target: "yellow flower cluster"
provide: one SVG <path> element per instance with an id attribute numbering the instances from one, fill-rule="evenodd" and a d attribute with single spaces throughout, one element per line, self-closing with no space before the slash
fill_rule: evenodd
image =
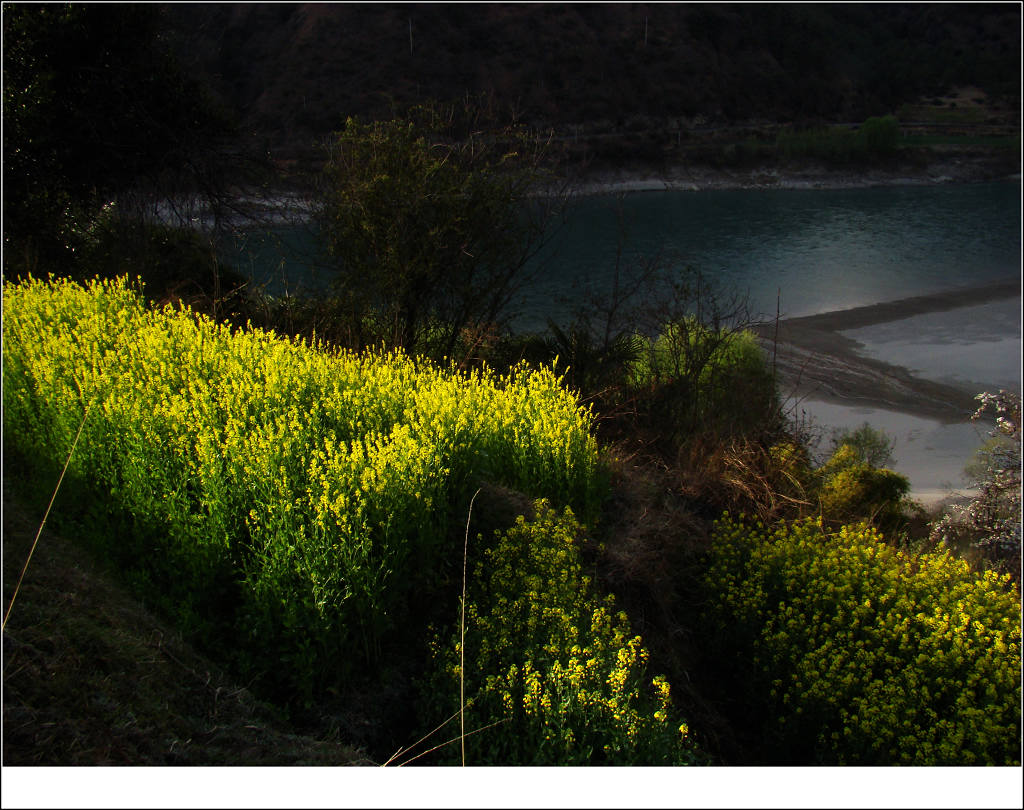
<path id="1" fill-rule="evenodd" d="M 972 572 L 966 562 L 944 553 L 913 555 L 889 546 L 874 529 L 850 525 L 830 534 L 814 520 L 779 526 L 772 531 L 725 517 L 717 524 L 712 561 L 705 583 L 716 604 L 708 617 L 714 634 L 737 653 L 752 658 L 751 687 L 768 704 L 765 712 L 782 747 L 813 753 L 822 762 L 872 764 L 1019 764 L 1021 694 L 1020 597 L 1008 576 Z"/>
<path id="2" fill-rule="evenodd" d="M 472 724 L 478 728 L 500 720 L 502 724 L 466 742 L 476 764 L 590 764 L 595 763 L 682 764 L 695 760 L 688 727 L 673 716 L 669 683 L 661 675 L 649 680 L 645 673 L 648 657 L 640 637 L 631 633 L 627 614 L 615 610 L 613 597 L 597 598 L 583 570 L 578 544 L 581 528 L 568 508 L 560 514 L 539 500 L 533 522 L 521 518 L 487 550 L 476 571 L 467 613 L 466 658 L 467 695 L 473 694 Z M 457 683 L 443 679 L 431 683 L 431 692 L 458 695 Z"/>
<path id="3" fill-rule="evenodd" d="M 467 499 L 468 480 L 481 477 L 590 510 L 598 501 L 597 450 L 589 416 L 551 370 L 514 369 L 508 376 L 446 372 L 403 355 L 338 352 L 256 329 L 234 329 L 184 309 L 151 309 L 125 279 L 76 284 L 67 280 L 31 280 L 3 286 L 4 425 L 8 439 L 26 458 L 62 464 L 86 409 L 89 415 L 69 470 L 118 511 L 151 531 L 131 533 L 101 550 L 122 567 L 140 569 L 171 593 L 169 601 L 200 615 L 216 606 L 254 646 L 285 662 L 289 678 L 309 688 L 313 672 L 332 672 L 359 651 L 370 658 L 409 593 L 431 585 L 442 550 L 450 504 Z"/>

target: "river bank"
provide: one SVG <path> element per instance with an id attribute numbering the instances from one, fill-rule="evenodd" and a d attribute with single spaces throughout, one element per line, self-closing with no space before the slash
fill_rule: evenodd
<path id="1" fill-rule="evenodd" d="M 902 159 L 891 164 L 860 168 L 837 167 L 810 160 L 780 165 L 773 163 L 743 167 L 718 167 L 707 165 L 681 165 L 660 169 L 636 166 L 583 172 L 572 186 L 572 193 L 584 195 L 673 190 L 694 191 L 781 189 L 800 190 L 847 189 L 883 186 L 913 186 L 986 182 L 1021 179 L 1019 162 L 1013 167 L 1005 155 L 988 151 L 957 150 L 947 154 L 935 153 L 926 161 Z"/>
<path id="2" fill-rule="evenodd" d="M 684 163 L 659 167 L 630 160 L 618 167 L 578 167 L 561 176 L 558 181 L 541 189 L 538 195 L 584 196 L 670 190 L 687 191 L 754 190 L 780 189 L 802 190 L 852 189 L 891 186 L 923 186 L 1021 180 L 1021 171 L 1017 153 L 986 148 L 956 147 L 949 150 L 934 147 L 926 153 L 913 152 L 886 164 L 865 167 L 837 166 L 810 159 L 794 160 L 781 164 L 774 160 L 742 166 L 717 166 L 704 163 Z M 234 190 L 232 210 L 238 219 L 250 225 L 254 219 L 271 224 L 308 219 L 315 205 L 314 179 L 319 173 L 313 166 L 307 166 L 301 172 L 283 172 L 276 184 L 261 188 L 243 184 Z"/>
<path id="3" fill-rule="evenodd" d="M 857 403 L 906 412 L 950 423 L 968 419 L 976 407 L 973 396 L 965 387 L 919 376 L 904 366 L 866 355 L 861 342 L 843 333 L 883 324 L 891 324 L 925 314 L 950 312 L 985 303 L 1019 297 L 1021 293 L 1020 280 L 1009 280 L 971 287 L 959 287 L 937 293 L 848 309 L 760 324 L 754 329 L 771 353 L 780 382 L 796 396 L 811 396 L 829 401 Z"/>

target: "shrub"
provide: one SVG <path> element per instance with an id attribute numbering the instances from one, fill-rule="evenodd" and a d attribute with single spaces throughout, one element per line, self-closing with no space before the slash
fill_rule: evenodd
<path id="1" fill-rule="evenodd" d="M 548 155 L 547 143 L 516 126 L 500 126 L 467 97 L 465 106 L 425 104 L 391 120 L 362 123 L 352 118 L 329 140 L 316 216 L 328 257 L 335 268 L 340 307 L 334 315 L 351 322 L 360 348 L 379 344 L 437 358 L 452 358 L 464 328 L 476 331 L 508 318 L 508 308 L 525 275 L 528 258 L 543 243 L 552 196 L 533 193 L 547 178 L 542 166 Z"/>
<path id="2" fill-rule="evenodd" d="M 833 453 L 845 446 L 849 447 L 854 451 L 857 461 L 878 468 L 894 462 L 893 454 L 894 440 L 882 431 L 873 428 L 868 422 L 865 422 L 855 430 L 834 430 L 832 438 L 832 449 Z"/>
<path id="3" fill-rule="evenodd" d="M 4 441 L 28 459 L 60 468 L 85 412 L 88 416 L 68 472 L 93 496 L 88 502 L 124 523 L 121 532 L 97 532 L 97 551 L 113 565 L 132 572 L 192 631 L 219 620 L 232 645 L 244 650 L 243 669 L 308 700 L 359 664 L 374 661 L 384 639 L 416 605 L 427 602 L 444 563 L 448 510 L 467 499 L 471 479 L 482 478 L 575 505 L 586 514 L 595 509 L 599 493 L 596 445 L 590 433 L 590 418 L 550 370 L 514 369 L 508 376 L 446 373 L 402 355 L 332 352 L 255 329 L 233 330 L 187 309 L 149 309 L 124 280 L 77 283 L 30 280 L 3 286 Z"/>
<path id="4" fill-rule="evenodd" d="M 857 132 L 858 145 L 869 155 L 889 155 L 896 151 L 900 135 L 899 123 L 895 117 L 891 115 L 880 117 L 869 117 L 861 126 Z"/>
<path id="5" fill-rule="evenodd" d="M 892 548 L 871 528 L 848 526 L 830 533 L 811 520 L 768 528 L 725 517 L 717 524 L 705 584 L 711 605 L 704 616 L 711 656 L 720 662 L 723 678 L 746 700 L 747 720 L 764 734 L 765 757 L 777 762 L 887 765 L 1020 764 L 1020 596 L 1008 578 L 991 572 L 978 574 L 948 553 L 913 555 Z"/>
<path id="6" fill-rule="evenodd" d="M 893 115 L 869 118 L 856 130 L 837 126 L 796 131 L 785 129 L 779 132 L 776 139 L 776 153 L 786 159 L 808 157 L 838 163 L 862 161 L 868 158 L 888 156 L 897 150 L 900 135 L 898 121 Z"/>
<path id="7" fill-rule="evenodd" d="M 714 481 L 704 498 L 721 509 L 747 512 L 764 521 L 819 515 L 831 525 L 866 520 L 884 530 L 902 530 L 907 524 L 909 481 L 905 476 L 887 469 L 878 469 L 863 458 L 878 458 L 877 448 L 858 441 L 842 440 L 832 455 L 821 467 L 814 468 L 806 447 L 788 438 L 782 438 L 770 444 L 741 437 L 731 441 L 724 450 L 706 451 L 695 460 L 702 470 L 710 473 Z M 854 437 L 866 435 L 858 430 Z"/>
<path id="8" fill-rule="evenodd" d="M 856 134 L 847 128 L 831 127 L 796 131 L 785 129 L 779 132 L 776 139 L 776 152 L 785 159 L 800 158 L 813 158 L 833 162 L 847 162 L 853 158 L 856 145 Z"/>
<path id="9" fill-rule="evenodd" d="M 825 519 L 836 523 L 866 519 L 881 527 L 895 528 L 902 518 L 904 502 L 910 488 L 909 480 L 905 476 L 887 469 L 879 469 L 863 460 L 866 451 L 849 442 L 843 442 L 818 473 L 820 480 L 818 498 L 820 513 Z"/>
<path id="10" fill-rule="evenodd" d="M 487 729 L 466 738 L 467 765 L 688 764 L 697 758 L 686 727 L 672 711 L 669 683 L 662 677 L 645 675 L 647 656 L 640 637 L 632 634 L 626 613 L 615 611 L 613 597 L 599 598 L 581 563 L 578 538 L 582 530 L 569 509 L 559 514 L 542 500 L 536 504 L 537 519 L 528 522 L 522 517 L 487 550 L 475 572 L 466 607 L 466 730 Z M 436 674 L 427 686 L 428 704 L 444 717 L 459 708 L 459 635 L 445 643 L 435 641 Z M 459 761 L 455 750 L 448 754 L 449 761 Z"/>
<path id="11" fill-rule="evenodd" d="M 739 431 L 761 423 L 773 412 L 774 385 L 764 352 L 751 331 L 708 327 L 691 316 L 668 324 L 654 340 L 636 337 L 638 359 L 627 366 L 633 387 L 643 392 L 653 415 L 679 437 L 698 429 L 704 430 Z"/>

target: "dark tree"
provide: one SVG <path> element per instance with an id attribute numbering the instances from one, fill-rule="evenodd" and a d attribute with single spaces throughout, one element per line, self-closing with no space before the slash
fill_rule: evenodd
<path id="1" fill-rule="evenodd" d="M 5 4 L 3 8 L 4 245 L 21 268 L 60 269 L 74 258 L 80 232 L 106 202 L 173 197 L 174 193 L 215 191 L 224 163 L 215 138 L 231 130 L 225 117 L 215 110 L 202 88 L 179 69 L 162 30 L 162 8 L 148 4 Z"/>
<path id="2" fill-rule="evenodd" d="M 359 347 L 379 343 L 450 360 L 467 330 L 478 333 L 500 323 L 523 277 L 528 260 L 545 237 L 552 206 L 560 204 L 560 196 L 534 196 L 544 178 L 545 141 L 513 126 L 495 127 L 472 102 L 465 106 L 423 106 L 400 118 L 365 124 L 351 119 L 331 142 L 317 214 L 329 254 L 336 269 L 341 317 L 354 329 L 350 342 Z"/>

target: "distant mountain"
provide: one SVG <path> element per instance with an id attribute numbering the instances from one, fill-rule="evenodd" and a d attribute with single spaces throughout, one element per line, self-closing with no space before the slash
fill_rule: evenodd
<path id="1" fill-rule="evenodd" d="M 426 98 L 449 100 L 471 93 L 488 92 L 528 123 L 565 131 L 612 132 L 651 126 L 683 128 L 701 124 L 851 122 L 894 111 L 903 103 L 945 93 L 955 86 L 975 86 L 1019 113 L 1021 52 L 1021 6 L 1017 4 L 502 4 L 411 4 L 297 3 L 293 4 L 173 4 L 165 7 L 167 23 L 183 62 L 203 78 L 239 120 L 245 133 L 280 156 L 304 153 L 316 139 L 340 127 L 347 116 L 386 116 L 393 107 Z"/>

